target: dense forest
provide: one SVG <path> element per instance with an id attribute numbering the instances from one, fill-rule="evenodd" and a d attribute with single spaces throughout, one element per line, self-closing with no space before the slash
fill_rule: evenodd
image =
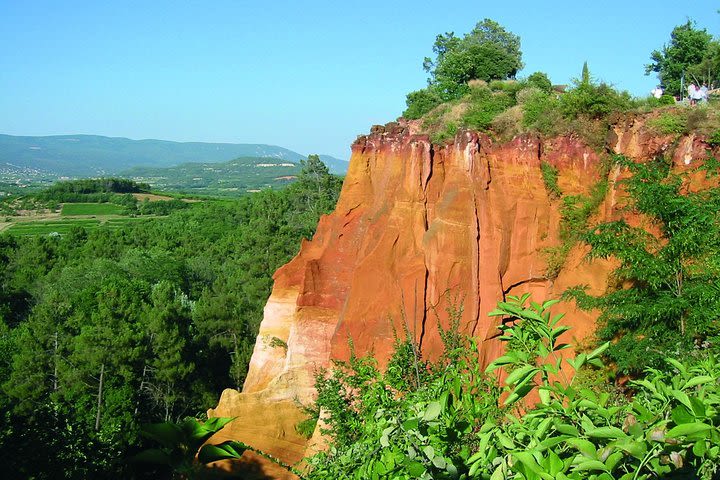
<path id="1" fill-rule="evenodd" d="M 179 420 L 185 416 L 200 416 L 215 403 L 223 388 L 241 388 L 275 270 L 297 253 L 301 238 L 311 238 L 320 215 L 334 208 L 341 184 L 314 155 L 309 157 L 296 183 L 281 191 L 264 191 L 233 200 L 195 202 L 164 217 L 153 218 L 114 229 L 98 228 L 88 232 L 78 225 L 65 235 L 21 236 L 0 235 L 0 376 L 3 394 L 0 398 L 0 453 L 6 478 L 128 478 L 137 474 L 125 460 L 143 446 L 137 430 L 142 423 Z M 59 195 L 94 195 L 116 191 L 115 185 L 98 190 L 98 183 L 60 184 L 39 196 L 53 201 Z M 129 183 L 120 188 L 134 190 L 138 187 Z"/>

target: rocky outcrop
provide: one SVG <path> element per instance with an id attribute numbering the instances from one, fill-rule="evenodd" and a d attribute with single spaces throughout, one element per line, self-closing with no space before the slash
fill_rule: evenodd
<path id="1" fill-rule="evenodd" d="M 604 292 L 612 265 L 607 261 L 586 262 L 584 247 L 574 246 L 556 278 L 546 278 L 546 249 L 559 244 L 560 202 L 548 195 L 541 176 L 542 161 L 559 169 L 558 184 L 565 194 L 588 193 L 601 176 L 601 156 L 574 136 L 543 140 L 533 136 L 521 136 L 505 144 L 495 144 L 489 137 L 473 132 L 461 132 L 451 143 L 433 147 L 426 136 L 414 134 L 413 124 L 395 123 L 377 127 L 355 141 L 350 166 L 336 210 L 322 219 L 312 241 L 304 242 L 297 257 L 276 272 L 273 292 L 269 299 L 242 394 L 228 389 L 210 415 L 239 416 L 214 439 L 236 438 L 292 464 L 306 454 L 307 441 L 296 433 L 295 426 L 304 416 L 298 405 L 312 402 L 314 373 L 333 359 L 345 359 L 349 356 L 348 338 L 358 354 L 372 352 L 382 362 L 389 356 L 396 333 L 408 330 L 427 357 L 437 356 L 442 348 L 437 325 L 448 326 L 448 310 L 462 308 L 460 329 L 482 340 L 481 362 L 486 363 L 500 354 L 495 321 L 487 316 L 498 301 L 509 295 L 531 292 L 536 300 L 556 297 L 571 285 L 586 284 L 594 295 Z M 693 159 L 704 154 L 704 144 L 693 139 L 675 142 L 650 136 L 640 123 L 619 126 L 609 137 L 610 147 L 640 161 L 675 147 L 675 156 Z M 556 306 L 555 312 L 565 308 L 573 337 L 582 338 L 593 332 L 594 316 L 566 304 Z M 613 187 L 597 214 L 599 220 L 615 216 L 616 191 Z M 609 172 L 611 184 L 623 174 L 618 168 Z"/>

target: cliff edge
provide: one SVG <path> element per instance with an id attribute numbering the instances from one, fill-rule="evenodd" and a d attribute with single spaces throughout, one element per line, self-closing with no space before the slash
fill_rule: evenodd
<path id="1" fill-rule="evenodd" d="M 601 294 L 606 290 L 611 261 L 585 261 L 586 247 L 572 245 L 557 275 L 547 275 L 547 249 L 560 245 L 561 201 L 551 196 L 544 185 L 541 164 L 546 163 L 557 169 L 557 184 L 565 195 L 588 194 L 599 180 L 609 181 L 608 193 L 594 215 L 596 220 L 609 220 L 618 216 L 617 203 L 622 194 L 615 184 L 624 174 L 619 167 L 603 167 L 604 158 L 615 152 L 641 162 L 662 154 L 671 155 L 678 169 L 706 156 L 707 143 L 692 135 L 679 138 L 653 135 L 640 119 L 629 119 L 615 126 L 609 134 L 607 152 L 600 155 L 573 135 L 544 140 L 534 136 L 520 136 L 502 145 L 477 132 L 460 132 L 450 144 L 434 145 L 409 122 L 400 121 L 376 127 L 353 143 L 349 170 L 335 212 L 322 218 L 312 241 L 303 243 L 297 257 L 276 272 L 243 391 L 224 390 L 218 405 L 208 415 L 238 417 L 212 440 L 238 439 L 293 465 L 313 450 L 294 428 L 305 416 L 298 405 L 313 402 L 315 372 L 335 359 L 348 358 L 350 338 L 357 354 L 372 352 L 382 362 L 391 354 L 395 332 L 409 331 L 426 357 L 438 356 L 442 347 L 437 325 L 449 326 L 448 308 L 462 308 L 460 330 L 481 340 L 481 362 L 487 363 L 502 353 L 494 320 L 486 316 L 504 296 L 531 292 L 537 301 L 558 296 L 569 286 L 588 284 L 590 294 Z M 593 332 L 595 316 L 566 303 L 557 305 L 554 311 L 565 311 L 567 320 L 573 327 L 566 341 L 579 340 Z M 278 479 L 293 476 L 274 473 Z"/>

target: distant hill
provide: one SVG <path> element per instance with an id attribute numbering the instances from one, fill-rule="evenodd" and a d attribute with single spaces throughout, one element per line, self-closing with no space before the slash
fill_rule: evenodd
<path id="1" fill-rule="evenodd" d="M 184 193 L 219 196 L 228 195 L 234 196 L 240 193 L 268 188 L 280 187 L 294 180 L 301 169 L 299 164 L 288 160 L 269 157 L 241 157 L 228 162 L 185 163 L 177 166 L 164 168 L 137 167 L 119 173 L 122 177 L 130 178 L 137 182 L 150 183 L 154 190 L 165 190 Z"/>
<path id="2" fill-rule="evenodd" d="M 15 136 L 0 134 L 0 171 L 35 171 L 59 176 L 84 177 L 114 175 L 134 167 L 168 167 L 190 162 L 205 163 L 227 162 L 240 157 L 266 157 L 297 163 L 306 156 L 285 148 L 273 145 L 187 142 L 177 142 L 158 140 L 138 140 L 90 135 L 32 136 Z M 333 173 L 345 174 L 348 162 L 329 156 L 321 155 L 321 159 L 326 163 Z"/>

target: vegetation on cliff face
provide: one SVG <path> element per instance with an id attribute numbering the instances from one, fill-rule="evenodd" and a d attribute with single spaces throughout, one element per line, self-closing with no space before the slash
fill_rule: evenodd
<path id="1" fill-rule="evenodd" d="M 318 401 L 331 443 L 329 449 L 309 459 L 308 479 L 506 479 L 645 479 L 679 475 L 683 478 L 715 479 L 720 463 L 720 367 L 715 356 L 701 356 L 691 362 L 666 361 L 667 372 L 647 369 L 645 378 L 632 383 L 632 402 L 616 391 L 607 392 L 591 380 L 593 369 L 602 368 L 600 357 L 609 344 L 567 360 L 558 353 L 568 347 L 558 339 L 569 327 L 560 324 L 562 315 L 551 316 L 549 309 L 555 301 L 527 304 L 529 294 L 521 298 L 511 297 L 490 314 L 503 318 L 501 339 L 507 343 L 506 354 L 493 362 L 484 373 L 477 368 L 478 348 L 473 339 L 444 331 L 445 353 L 436 363 L 422 359 L 411 337 L 397 342 L 395 354 L 385 373 L 379 371 L 372 358 L 353 358 L 347 363 L 338 363 L 331 372 L 321 372 L 317 379 Z M 503 371 L 504 388 L 496 387 L 495 371 Z"/>
<path id="2" fill-rule="evenodd" d="M 638 374 L 648 367 L 657 368 L 665 357 L 683 358 L 709 348 L 718 351 L 720 336 L 718 313 L 720 306 L 720 188 L 710 188 L 695 192 L 689 189 L 690 178 L 694 176 L 707 179 L 718 176 L 717 162 L 711 157 L 702 164 L 679 173 L 672 173 L 668 162 L 661 159 L 645 164 L 638 164 L 622 158 L 620 164 L 633 174 L 621 184 L 628 193 L 627 212 L 639 214 L 644 222 L 639 226 L 629 223 L 625 218 L 594 226 L 581 237 L 591 246 L 590 258 L 615 258 L 621 262 L 614 274 L 615 288 L 600 298 L 589 297 L 579 288 L 567 294 L 579 300 L 583 307 L 601 309 L 599 337 L 616 340 L 608 353 L 620 373 Z"/>
<path id="3" fill-rule="evenodd" d="M 265 302 L 270 292 L 273 272 L 296 254 L 300 239 L 313 235 L 320 215 L 332 209 L 339 193 L 340 179 L 332 177 L 317 157 L 310 157 L 296 183 L 281 191 L 265 191 L 238 199 L 194 203 L 163 218 L 156 218 L 114 229 L 99 227 L 90 231 L 77 226 L 64 235 L 0 236 L 0 377 L 2 381 L 0 400 L 0 453 L 6 478 L 57 478 L 58 472 L 65 478 L 129 477 L 125 457 L 142 445 L 137 432 L 140 423 L 179 419 L 187 415 L 197 415 L 214 404 L 220 390 L 242 386 Z M 51 189 L 48 198 L 66 194 L 67 184 Z"/>

